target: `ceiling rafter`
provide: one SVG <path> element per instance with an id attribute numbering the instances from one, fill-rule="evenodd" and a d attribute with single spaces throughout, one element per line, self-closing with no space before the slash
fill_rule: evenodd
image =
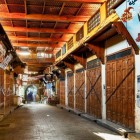
<path id="1" fill-rule="evenodd" d="M 7 26 L 3 26 L 4 30 L 7 31 L 22 32 L 20 31 L 25 32 L 30 32 L 37 33 L 35 32 L 46 33 L 57 33 L 70 34 L 74 34 L 77 32 L 73 29 L 59 29 L 45 28 L 34 28 L 20 27 L 15 27 Z"/>
<path id="2" fill-rule="evenodd" d="M 24 0 L 25 12 L 26 16 L 28 13 L 27 8 L 27 4 L 26 0 Z M 28 28 L 28 21 L 26 19 L 26 28 Z M 26 32 L 26 36 L 28 37 L 28 32 Z"/>
<path id="3" fill-rule="evenodd" d="M 74 2 L 87 3 L 96 3 L 94 4 L 98 3 L 97 4 L 103 3 L 107 0 L 55 0 L 53 1 L 66 2 Z"/>
<path id="4" fill-rule="evenodd" d="M 25 63 L 29 66 L 40 67 L 46 67 L 49 66 L 45 63 L 40 63 L 42 64 L 38 63 Z"/>
<path id="5" fill-rule="evenodd" d="M 31 59 L 19 57 L 23 60 L 21 61 L 25 61 L 29 63 L 53 63 L 54 62 L 54 58 L 47 58 L 39 59 L 35 58 L 37 59 Z"/>
<path id="6" fill-rule="evenodd" d="M 14 47 L 23 47 L 21 46 L 32 48 L 39 47 L 37 48 L 41 47 L 45 47 L 54 48 L 58 48 L 62 46 L 63 44 L 62 43 L 54 44 L 43 44 L 37 43 L 39 44 L 35 44 L 31 43 L 33 44 L 27 43 L 12 43 Z"/>
<path id="7" fill-rule="evenodd" d="M 82 3 L 76 14 L 77 15 L 78 15 L 84 4 Z"/>
<path id="8" fill-rule="evenodd" d="M 55 15 L 43 14 L 45 15 L 39 14 L 30 14 L 26 15 L 25 13 L 10 13 L 0 12 L 0 19 L 9 19 L 24 20 L 32 20 L 41 21 L 39 20 L 46 21 L 53 21 L 68 22 L 85 22 L 91 17 L 89 16 L 61 16 Z"/>
<path id="9" fill-rule="evenodd" d="M 9 36 L 9 39 L 12 40 L 25 41 L 48 41 L 52 42 L 50 41 L 59 42 L 65 42 L 69 41 L 69 38 L 45 38 L 35 37 L 31 37 L 17 36 L 19 37 L 15 36 Z"/>
<path id="10" fill-rule="evenodd" d="M 28 0 L 23 0 L 19 3 L 15 1 L 3 0 L 5 2 L 4 6 L 6 8 L 0 12 L 0 20 L 11 42 L 11 43 L 15 50 L 22 49 L 21 47 L 28 47 L 31 52 L 30 57 L 18 55 L 20 59 L 28 65 L 38 71 L 42 70 L 46 67 L 50 65 L 54 62 L 54 54 L 70 39 L 72 35 L 76 33 L 90 18 L 99 8 L 99 6 L 106 0 L 53 0 L 49 2 L 46 0 L 40 1 L 38 0 L 34 2 L 32 1 L 28 2 Z M 44 59 L 37 59 L 36 55 L 37 51 L 43 51 L 47 53 L 52 55 L 53 62 L 49 62 L 43 58 Z M 78 62 L 81 60 L 83 62 L 81 59 L 76 58 Z"/>

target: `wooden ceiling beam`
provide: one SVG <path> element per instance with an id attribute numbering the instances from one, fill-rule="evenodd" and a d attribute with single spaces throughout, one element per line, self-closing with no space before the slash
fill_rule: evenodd
<path id="1" fill-rule="evenodd" d="M 25 13 L 12 13 L 0 12 L 0 19 L 8 19 L 23 20 L 28 20 L 43 21 L 51 21 L 66 22 L 84 22 L 89 21 L 87 20 L 91 17 L 89 16 L 63 16 L 51 15 L 43 14 L 45 15 L 41 14 L 30 14 L 26 15 Z"/>
<path id="2" fill-rule="evenodd" d="M 57 33 L 70 34 L 74 34 L 77 32 L 73 29 L 59 29 L 45 28 L 33 28 L 19 27 L 5 26 L 3 26 L 4 30 L 6 31 L 21 32 L 31 32 L 36 33 L 36 32 L 40 33 L 38 32 L 43 33 Z"/>
<path id="3" fill-rule="evenodd" d="M 28 71 L 40 71 L 45 69 L 45 67 L 35 67 L 29 66 L 28 69 Z"/>
<path id="4" fill-rule="evenodd" d="M 15 47 L 23 47 L 36 48 L 46 47 L 47 49 L 47 47 L 52 48 L 58 48 L 62 46 L 62 45 L 58 43 L 59 44 L 35 44 L 21 43 L 13 43 L 11 44 Z"/>
<path id="5" fill-rule="evenodd" d="M 66 38 L 45 38 L 35 37 L 31 37 L 17 36 L 9 36 L 9 39 L 13 41 L 13 40 L 20 41 L 44 41 L 57 42 L 65 42 L 69 41 L 69 38 L 64 39 Z"/>
<path id="6" fill-rule="evenodd" d="M 29 66 L 40 67 L 47 67 L 49 66 L 45 63 L 40 64 L 30 63 L 25 63 Z"/>
<path id="7" fill-rule="evenodd" d="M 59 1 L 64 2 L 74 2 L 87 3 L 93 3 L 98 4 L 103 3 L 107 0 L 55 0 L 53 1 L 57 1 L 61 2 Z"/>
<path id="8" fill-rule="evenodd" d="M 50 63 L 48 64 L 53 63 L 54 63 L 54 59 L 50 58 L 40 59 L 28 59 L 27 57 L 25 58 L 21 58 L 21 62 L 22 61 L 26 63 L 38 63 L 39 64 L 44 63 L 42 64 L 47 63 L 45 64 Z"/>

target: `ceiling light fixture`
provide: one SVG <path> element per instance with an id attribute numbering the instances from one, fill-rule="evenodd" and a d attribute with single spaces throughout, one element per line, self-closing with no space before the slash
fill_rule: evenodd
<path id="1" fill-rule="evenodd" d="M 16 53 L 20 54 L 18 55 L 25 55 L 23 56 L 30 55 L 30 52 L 20 51 Z"/>
<path id="2" fill-rule="evenodd" d="M 30 49 L 17 49 L 16 52 L 19 56 L 20 55 L 26 56 L 31 54 L 32 53 L 28 50 Z"/>

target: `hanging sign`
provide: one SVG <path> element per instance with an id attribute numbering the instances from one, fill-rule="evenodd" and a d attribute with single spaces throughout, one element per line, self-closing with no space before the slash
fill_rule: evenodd
<path id="1" fill-rule="evenodd" d="M 140 49 L 140 0 L 127 0 L 125 1 L 117 8 L 116 7 L 116 11 L 121 20 L 124 24 L 132 37 Z"/>
<path id="2" fill-rule="evenodd" d="M 13 58 L 12 54 L 10 54 L 6 56 L 4 60 L 0 63 L 0 67 L 3 69 L 7 69 L 5 68 L 7 67 L 9 63 Z"/>

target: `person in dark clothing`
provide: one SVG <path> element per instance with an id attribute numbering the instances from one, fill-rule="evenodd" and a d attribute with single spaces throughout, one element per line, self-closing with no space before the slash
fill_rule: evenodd
<path id="1" fill-rule="evenodd" d="M 27 96 L 27 100 L 29 101 L 33 101 L 33 93 L 34 92 L 30 91 Z"/>

